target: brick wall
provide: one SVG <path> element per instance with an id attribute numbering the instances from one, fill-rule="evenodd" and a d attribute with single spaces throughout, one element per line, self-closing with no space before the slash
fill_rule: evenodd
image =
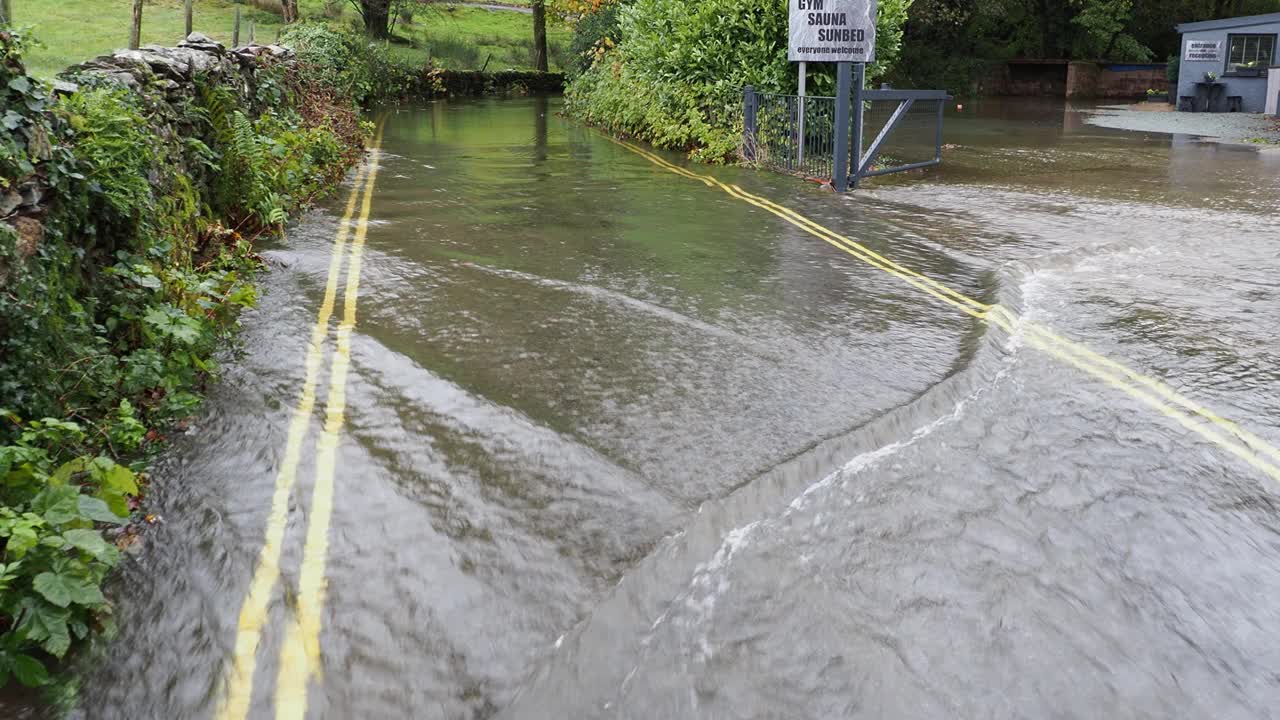
<path id="1" fill-rule="evenodd" d="M 1071 99 L 1102 99 L 1141 98 L 1146 96 L 1149 88 L 1163 93 L 1169 88 L 1165 65 L 1134 65 L 1112 64 L 1078 61 L 1014 61 L 995 65 L 983 80 L 981 93 L 988 95 L 1011 96 L 1065 97 Z"/>
<path id="2" fill-rule="evenodd" d="M 1166 65 L 1161 65 L 1154 68 L 1139 68 L 1131 66 L 1102 66 L 1096 91 L 1093 97 L 1102 98 L 1132 98 L 1145 97 L 1149 88 L 1161 93 L 1169 90 Z"/>

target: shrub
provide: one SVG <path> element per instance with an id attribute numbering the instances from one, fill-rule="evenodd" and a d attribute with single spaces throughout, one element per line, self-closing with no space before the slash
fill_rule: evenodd
<path id="1" fill-rule="evenodd" d="M 289 27 L 282 36 L 281 42 L 295 50 L 300 60 L 308 66 L 317 83 L 334 88 L 339 95 L 352 98 L 358 103 L 376 93 L 376 81 L 369 58 L 371 45 L 367 39 L 355 33 L 338 31 L 326 23 L 304 22 Z"/>
<path id="2" fill-rule="evenodd" d="M 620 12 L 625 3 L 619 2 L 601 6 L 598 10 L 585 14 L 577 23 L 568 49 L 570 60 L 566 67 L 570 78 L 575 78 L 590 69 L 597 59 L 601 58 L 621 41 Z"/>
<path id="3" fill-rule="evenodd" d="M 110 608 L 100 588 L 107 573 L 118 563 L 119 552 L 96 528 L 124 525 L 129 514 L 128 497 L 140 493 L 135 473 L 106 456 L 85 455 L 63 460 L 73 449 L 86 447 L 87 432 L 78 424 L 52 418 L 23 425 L 15 444 L 0 448 L 0 540 L 5 544 L 0 562 L 0 674 L 0 687 L 12 677 L 27 686 L 39 686 L 49 683 L 48 660 L 63 658 L 75 640 L 84 640 L 93 628 L 108 624 Z M 0 421 L 12 422 L 16 419 L 12 414 L 0 412 Z M 128 404 L 121 404 L 121 413 L 129 413 Z"/>
<path id="4" fill-rule="evenodd" d="M 290 26 L 282 36 L 281 42 L 295 49 L 300 60 L 307 65 L 315 84 L 331 88 L 340 96 L 350 98 L 358 104 L 375 99 L 402 96 L 416 75 L 411 68 L 395 59 L 385 43 L 373 42 L 364 33 L 351 29 L 339 30 L 324 22 L 304 22 Z"/>
<path id="5" fill-rule="evenodd" d="M 678 0 L 635 0 L 618 8 L 617 49 L 596 53 L 590 68 L 574 80 L 566 91 L 570 111 L 593 123 L 667 147 L 692 151 L 696 158 L 719 162 L 734 156 L 741 133 L 741 89 L 748 84 L 767 92 L 790 92 L 795 89 L 796 77 L 787 58 L 787 5 L 773 0 L 705 0 L 697 4 Z M 868 71 L 869 78 L 879 77 L 897 58 L 909 0 L 884 0 L 879 4 L 877 61 Z M 602 31 L 601 37 L 609 37 L 607 23 Z M 820 78 L 816 90 L 830 79 Z"/>

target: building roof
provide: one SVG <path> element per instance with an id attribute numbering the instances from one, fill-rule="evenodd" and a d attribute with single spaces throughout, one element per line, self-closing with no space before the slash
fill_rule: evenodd
<path id="1" fill-rule="evenodd" d="M 1180 24 L 1175 26 L 1179 33 L 1210 31 L 1265 24 L 1280 24 L 1280 12 L 1260 15 L 1245 16 L 1198 22 Z"/>

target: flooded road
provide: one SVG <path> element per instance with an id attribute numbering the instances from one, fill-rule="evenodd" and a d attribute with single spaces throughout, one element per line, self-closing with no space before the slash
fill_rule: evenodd
<path id="1" fill-rule="evenodd" d="M 329 528 L 316 673 L 305 676 L 308 718 L 646 718 L 1267 717 L 1280 699 L 1280 573 L 1275 446 L 1280 445 L 1280 229 L 1280 153 L 1094 128 L 1063 107 L 987 102 L 949 119 L 946 166 L 839 199 L 793 179 L 735 168 L 690 168 L 811 220 L 983 307 L 1000 305 L 1009 315 L 974 317 L 868 255 L 842 251 L 766 205 L 676 173 L 557 115 L 556 100 L 429 104 L 388 114 L 366 231 L 337 447 L 323 439 L 335 344 L 332 330 L 284 522 L 278 580 L 270 586 L 247 709 L 249 718 L 294 717 L 278 679 L 292 673 L 308 611 L 304 556 L 318 520 Z M 245 319 L 244 346 L 194 424 L 154 474 L 152 501 L 164 521 L 113 588 L 122 633 L 84 675 L 79 718 L 225 718 L 244 603 L 259 564 L 316 323 L 350 186 L 270 249 L 261 307 Z M 1190 425 L 1118 388 L 1129 381 L 1092 359 L 1072 363 L 1044 349 L 1043 326 L 1248 429 L 1245 456 L 1207 438 L 1245 432 L 1194 417 Z M 327 468 L 333 475 L 331 516 L 313 502 Z M 345 316 L 340 285 L 332 328 Z"/>

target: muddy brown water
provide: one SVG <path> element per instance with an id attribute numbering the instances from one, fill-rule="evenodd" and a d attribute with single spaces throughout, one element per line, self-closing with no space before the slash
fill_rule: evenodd
<path id="1" fill-rule="evenodd" d="M 441 102 L 390 112 L 366 253 L 338 467 L 321 641 L 323 677 L 311 685 L 309 718 L 1259 718 L 1280 702 L 1280 526 L 1276 481 L 1128 396 L 727 194 L 672 174 L 556 114 L 558 101 Z M 948 117 L 946 166 L 839 198 L 792 179 L 738 168 L 699 169 L 788 206 L 974 298 L 1004 305 L 1157 379 L 1280 445 L 1280 152 L 1093 128 L 1063 105 L 983 101 Z M 83 672 L 79 718 L 211 718 L 224 688 L 239 608 L 254 570 L 343 198 L 334 198 L 271 248 L 260 308 L 245 318 L 244 345 L 194 424 L 156 471 L 152 502 L 164 521 L 112 586 L 122 632 Z M 263 647 L 252 718 L 273 717 L 272 680 L 294 597 L 314 469 L 314 431 L 306 449 Z"/>

